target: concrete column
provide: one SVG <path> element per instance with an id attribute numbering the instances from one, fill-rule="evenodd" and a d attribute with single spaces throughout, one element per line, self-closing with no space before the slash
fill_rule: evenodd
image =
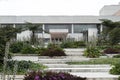
<path id="1" fill-rule="evenodd" d="M 104 31 L 103 30 L 103 25 L 101 23 L 100 28 L 100 32 Z"/>
<path id="2" fill-rule="evenodd" d="M 72 35 L 74 32 L 74 25 L 72 23 L 71 30 Z"/>
<path id="3" fill-rule="evenodd" d="M 45 25 L 43 23 L 42 28 L 44 31 L 45 29 Z M 43 35 L 45 33 L 43 30 Z"/>
<path id="4" fill-rule="evenodd" d="M 16 26 L 17 25 L 13 24 L 13 27 L 16 28 Z"/>
<path id="5" fill-rule="evenodd" d="M 43 42 L 42 46 L 44 47 L 44 37 L 45 31 L 44 33 L 45 27 L 44 23 L 42 26 L 42 31 L 43 29 L 42 34 L 42 44 Z"/>

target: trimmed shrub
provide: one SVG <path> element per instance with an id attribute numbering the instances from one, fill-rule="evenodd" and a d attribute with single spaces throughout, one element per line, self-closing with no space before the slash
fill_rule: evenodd
<path id="1" fill-rule="evenodd" d="M 110 69 L 110 72 L 111 74 L 120 75 L 120 62 L 116 62 L 118 63 L 114 63 L 112 69 Z"/>
<path id="2" fill-rule="evenodd" d="M 109 54 L 115 54 L 120 52 L 118 49 L 112 48 L 106 48 L 108 49 L 104 50 L 104 53 Z"/>
<path id="3" fill-rule="evenodd" d="M 10 46 L 10 52 L 14 53 L 18 53 L 21 52 L 21 51 L 23 47 L 23 42 L 14 42 L 16 43 L 12 43 Z"/>
<path id="4" fill-rule="evenodd" d="M 92 58 L 97 58 L 101 55 L 100 51 L 96 48 L 87 48 L 84 52 L 84 56 Z"/>
<path id="5" fill-rule="evenodd" d="M 52 57 L 57 56 L 66 56 L 66 55 L 63 49 L 60 48 L 56 46 L 52 46 L 49 48 L 44 49 L 40 55 L 43 56 L 48 56 Z"/>
<path id="6" fill-rule="evenodd" d="M 47 72 L 40 72 L 42 71 L 37 72 L 33 71 L 34 72 L 31 72 L 26 75 L 25 76 L 23 80 L 86 80 L 86 78 L 85 78 L 74 76 L 68 73 L 64 73 L 60 72 L 59 73 L 55 72 L 49 72 L 51 71 Z"/>

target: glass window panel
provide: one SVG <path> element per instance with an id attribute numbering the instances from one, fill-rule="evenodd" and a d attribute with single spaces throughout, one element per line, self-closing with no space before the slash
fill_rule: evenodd
<path id="1" fill-rule="evenodd" d="M 80 33 L 84 31 L 87 31 L 89 27 L 90 28 L 96 28 L 98 26 L 91 24 L 75 24 L 74 27 L 74 33 Z"/>
<path id="2" fill-rule="evenodd" d="M 1 24 L 1 27 L 7 27 L 8 26 L 13 27 L 13 24 Z"/>

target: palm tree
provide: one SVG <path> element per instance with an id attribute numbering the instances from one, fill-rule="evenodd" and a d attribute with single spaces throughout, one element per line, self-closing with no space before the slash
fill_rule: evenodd
<path id="1" fill-rule="evenodd" d="M 28 29 L 33 33 L 31 33 L 31 37 L 30 41 L 32 45 L 35 45 L 36 41 L 36 37 L 35 33 L 38 31 L 41 31 L 42 33 L 43 30 L 41 26 L 43 25 L 39 24 L 35 24 L 28 22 L 26 22 L 26 25 Z"/>

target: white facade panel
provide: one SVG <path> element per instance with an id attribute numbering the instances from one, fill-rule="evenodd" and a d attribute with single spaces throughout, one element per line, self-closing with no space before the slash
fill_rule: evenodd
<path id="1" fill-rule="evenodd" d="M 49 32 L 51 33 L 54 32 L 52 33 L 56 32 L 59 32 L 68 33 L 68 29 L 50 29 Z"/>
<path id="2" fill-rule="evenodd" d="M 67 37 L 68 38 L 73 38 L 77 41 L 79 41 L 83 40 L 83 34 L 81 33 L 76 33 L 72 34 L 68 34 Z"/>
<path id="3" fill-rule="evenodd" d="M 17 33 L 17 40 L 24 41 L 25 40 L 29 40 L 30 39 L 31 31 L 27 30 L 20 33 Z"/>
<path id="4" fill-rule="evenodd" d="M 89 28 L 88 31 L 88 41 L 92 41 L 90 40 L 92 39 L 94 38 L 92 37 L 97 38 L 97 28 Z"/>

